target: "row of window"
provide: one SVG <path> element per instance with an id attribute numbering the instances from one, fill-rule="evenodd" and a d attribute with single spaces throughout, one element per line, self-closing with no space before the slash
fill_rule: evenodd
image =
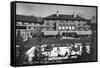
<path id="1" fill-rule="evenodd" d="M 75 30 L 75 27 L 73 26 L 65 26 L 67 27 L 63 26 L 59 26 L 59 30 Z M 91 29 L 89 28 L 79 28 L 78 26 L 78 30 L 83 30 L 87 31 Z"/>
<path id="2" fill-rule="evenodd" d="M 61 26 L 69 26 L 67 25 L 72 26 L 76 26 L 74 25 L 81 26 L 87 26 L 87 24 L 77 23 L 79 24 L 70 24 L 66 23 L 62 23 L 58 25 Z M 50 24 L 51 23 L 47 23 L 45 24 L 49 26 Z"/>
<path id="3" fill-rule="evenodd" d="M 63 27 L 59 26 L 59 30 L 74 30 L 76 28 L 73 26 L 68 26 L 70 27 L 66 26 L 67 27 L 61 26 Z"/>

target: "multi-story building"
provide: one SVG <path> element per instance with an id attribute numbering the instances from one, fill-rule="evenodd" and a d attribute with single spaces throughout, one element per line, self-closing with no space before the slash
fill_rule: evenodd
<path id="1" fill-rule="evenodd" d="M 58 31 L 61 35 L 64 34 L 62 35 L 67 35 L 69 33 L 77 33 L 79 35 L 91 35 L 91 33 L 92 33 L 89 25 L 87 24 L 91 21 L 89 20 L 84 18 L 79 16 L 80 15 L 74 14 L 70 15 L 60 14 L 58 12 L 58 10 L 56 14 L 53 14 L 44 18 L 43 20 L 39 21 L 38 21 L 37 17 L 31 16 L 17 15 L 16 18 L 16 22 L 17 20 L 16 25 L 16 36 L 18 31 L 20 28 L 21 33 L 21 37 L 22 35 L 24 39 L 32 38 L 32 36 L 35 32 L 36 34 L 39 29 L 40 29 L 44 31 L 44 34 L 53 35 L 59 34 L 58 33 Z"/>
<path id="2" fill-rule="evenodd" d="M 59 14 L 57 10 L 57 14 L 55 14 L 48 16 L 44 18 L 44 22 L 43 26 L 48 26 L 45 28 L 43 28 L 43 30 L 50 31 L 60 31 L 60 33 L 64 32 L 68 32 L 66 33 L 71 32 L 76 32 L 78 34 L 91 34 L 91 30 L 89 25 L 87 24 L 91 21 L 89 20 L 84 18 L 79 16 L 79 15 L 74 14 L 70 15 Z"/>
<path id="3" fill-rule="evenodd" d="M 21 37 L 22 35 L 23 39 L 27 39 L 26 40 L 30 38 L 32 38 L 33 34 L 34 33 L 36 33 L 40 28 L 42 23 L 43 25 L 43 23 L 38 21 L 36 17 L 32 16 L 27 16 L 21 15 L 17 15 L 16 18 L 16 36 L 18 32 L 19 29 L 21 33 Z"/>

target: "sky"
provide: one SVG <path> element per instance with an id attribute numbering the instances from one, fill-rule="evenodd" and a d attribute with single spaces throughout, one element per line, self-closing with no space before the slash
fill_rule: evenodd
<path id="1" fill-rule="evenodd" d="M 22 3 L 17 3 L 16 6 L 16 14 L 25 15 L 33 16 L 31 15 L 39 17 L 44 17 L 48 16 L 52 14 L 56 14 L 56 11 L 59 11 L 59 14 L 71 15 L 75 13 L 78 14 L 79 14 L 83 17 L 89 19 L 93 16 L 97 15 L 96 14 L 96 8 L 94 7 L 85 7 L 71 6 L 56 5 L 52 5 L 40 4 L 36 4 Z"/>

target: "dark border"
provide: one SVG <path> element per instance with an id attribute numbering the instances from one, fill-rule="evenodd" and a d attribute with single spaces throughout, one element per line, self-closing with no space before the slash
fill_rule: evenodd
<path id="1" fill-rule="evenodd" d="M 98 62 L 98 6 L 96 6 L 96 45 L 97 43 L 96 48 L 96 59 Z"/>
<path id="2" fill-rule="evenodd" d="M 15 19 L 16 14 L 16 10 L 15 6 L 16 8 L 15 2 L 11 2 L 10 4 L 11 8 L 10 7 L 11 13 L 11 18 L 10 16 L 11 20 L 9 21 L 11 21 L 10 25 L 11 25 L 10 31 L 11 29 L 10 33 L 11 33 L 10 35 L 11 39 L 10 40 L 11 44 L 10 42 L 11 46 L 10 49 L 11 47 L 10 53 L 11 51 L 10 57 L 11 55 L 10 60 L 11 63 L 9 64 L 12 66 L 16 66 L 15 62 L 16 64 L 16 58 L 15 60 L 16 57 L 15 50 L 16 52 L 15 48 L 16 50 L 15 45 L 16 41 L 14 40 L 17 40 L 13 37 L 17 37 L 15 35 L 15 24 L 16 26 L 15 21 L 16 17 Z"/>
<path id="3" fill-rule="evenodd" d="M 11 17 L 11 24 L 10 22 L 11 26 L 11 30 L 10 28 L 11 32 L 10 31 L 11 35 L 10 33 L 11 37 L 10 41 L 11 45 L 11 55 L 10 53 L 11 59 L 10 57 L 11 61 L 10 59 L 11 62 L 10 65 L 14 67 L 27 66 L 35 66 L 39 65 L 37 66 L 42 65 L 52 65 L 56 64 L 54 65 L 59 64 L 65 64 L 78 63 L 84 63 L 93 62 L 97 62 L 98 60 L 98 6 L 88 5 L 83 5 L 69 4 L 64 4 L 50 3 L 37 2 L 33 2 L 21 1 L 13 1 L 10 3 L 11 9 L 11 14 L 10 12 L 11 16 L 10 19 Z M 69 6 L 73 6 L 86 7 L 95 7 L 96 9 L 96 24 L 97 22 L 96 29 L 96 45 L 97 43 L 96 48 L 96 60 L 84 61 L 70 62 L 64 63 L 66 62 L 62 63 L 54 63 L 42 64 L 28 65 L 16 65 L 16 58 L 15 60 L 16 56 L 15 52 L 16 50 L 16 46 L 15 48 L 16 42 L 16 26 L 15 28 L 16 24 L 16 3 L 20 3 L 31 4 L 39 4 L 52 5 L 56 5 Z"/>

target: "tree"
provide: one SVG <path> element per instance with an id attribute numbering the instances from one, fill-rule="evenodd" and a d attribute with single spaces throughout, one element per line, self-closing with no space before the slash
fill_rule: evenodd
<path id="1" fill-rule="evenodd" d="M 16 45 L 18 45 L 19 46 L 16 51 L 16 54 L 18 52 L 19 53 L 17 57 L 16 55 L 16 59 L 18 60 L 16 60 L 17 64 L 22 64 L 22 63 L 24 59 L 24 55 L 23 55 L 25 51 L 24 45 L 22 44 L 23 40 L 23 38 L 22 38 L 20 30 L 19 29 L 17 34 L 16 41 Z"/>
<path id="2" fill-rule="evenodd" d="M 16 44 L 21 44 L 19 43 L 23 42 L 23 38 L 22 38 L 20 30 L 19 29 L 17 35 L 16 40 Z"/>

